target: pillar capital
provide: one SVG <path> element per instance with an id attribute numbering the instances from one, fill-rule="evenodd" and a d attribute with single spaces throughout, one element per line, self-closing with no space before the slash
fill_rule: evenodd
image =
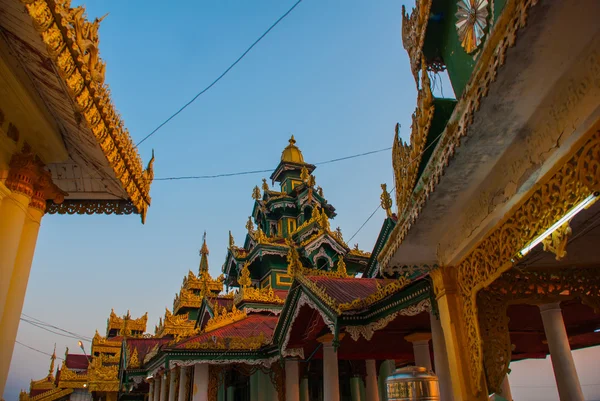
<path id="1" fill-rule="evenodd" d="M 457 294 L 458 290 L 457 269 L 453 267 L 447 266 L 442 266 L 434 269 L 430 272 L 430 277 L 432 278 L 434 290 L 437 299 L 438 299 L 446 294 Z"/>
<path id="2" fill-rule="evenodd" d="M 327 333 L 317 338 L 317 341 L 323 344 L 323 346 L 332 346 L 335 341 L 335 337 L 332 333 Z M 344 338 L 345 334 L 346 333 L 339 333 L 337 341 L 339 342 Z"/>
<path id="3" fill-rule="evenodd" d="M 405 340 L 412 343 L 427 342 L 431 341 L 432 335 L 433 334 L 426 332 L 416 332 L 411 334 L 404 337 Z"/>
<path id="4" fill-rule="evenodd" d="M 555 303 L 551 303 L 540 305 L 539 304 L 539 308 L 541 312 L 542 313 L 555 310 L 562 311 L 562 310 L 560 306 L 560 302 L 553 302 Z"/>

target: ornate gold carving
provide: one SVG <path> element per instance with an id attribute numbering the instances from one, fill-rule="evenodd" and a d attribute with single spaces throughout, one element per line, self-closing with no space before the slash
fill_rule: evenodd
<path id="1" fill-rule="evenodd" d="M 181 308 L 199 308 L 201 304 L 203 297 L 202 295 L 195 295 L 192 291 L 182 288 L 179 294 L 176 294 L 173 304 L 173 311 L 176 315 Z"/>
<path id="2" fill-rule="evenodd" d="M 386 214 L 388 218 L 392 216 L 392 212 L 391 209 L 392 205 L 392 201 L 390 195 L 387 190 L 387 184 L 383 183 L 382 185 L 381 183 L 382 193 L 380 196 L 382 209 L 386 211 Z"/>
<path id="3" fill-rule="evenodd" d="M 139 359 L 138 349 L 134 347 L 134 349 L 130 356 L 127 366 L 128 369 L 137 369 L 141 367 L 141 363 Z"/>
<path id="4" fill-rule="evenodd" d="M 430 12 L 432 0 L 418 0 L 409 17 L 403 4 L 402 9 L 402 35 L 403 45 L 407 52 L 409 57 L 411 69 L 418 88 L 419 86 L 419 70 L 422 69 L 422 49 L 424 44 L 428 21 L 430 16 Z"/>
<path id="5" fill-rule="evenodd" d="M 342 277 L 344 277 L 348 276 L 348 275 L 345 262 L 344 261 L 343 257 L 340 256 L 338 260 L 336 272 Z"/>
<path id="6" fill-rule="evenodd" d="M 52 201 L 48 201 L 46 205 L 46 212 L 49 214 L 89 214 L 103 214 L 128 215 L 136 212 L 136 208 L 130 201 L 118 200 L 71 200 L 69 199 L 59 204 L 55 203 Z"/>
<path id="7" fill-rule="evenodd" d="M 66 362 L 63 361 L 62 368 L 61 366 L 58 387 L 63 389 L 66 388 L 86 388 L 88 379 L 88 375 L 87 371 L 82 373 L 78 373 L 72 370 L 67 367 Z"/>
<path id="8" fill-rule="evenodd" d="M 229 249 L 231 249 L 235 247 L 235 242 L 232 234 L 230 230 L 229 233 Z"/>
<path id="9" fill-rule="evenodd" d="M 353 248 L 349 252 L 350 255 L 360 256 L 361 257 L 365 257 L 369 258 L 371 255 L 371 253 L 359 249 L 359 245 L 357 244 L 355 244 Z"/>
<path id="10" fill-rule="evenodd" d="M 53 401 L 67 396 L 73 392 L 73 389 L 64 389 L 58 388 L 37 395 L 33 397 L 27 398 L 30 401 Z"/>
<path id="11" fill-rule="evenodd" d="M 260 188 L 257 186 L 256 185 L 253 189 L 252 196 L 253 199 L 257 201 L 260 201 L 262 197 L 260 192 Z"/>
<path id="12" fill-rule="evenodd" d="M 137 319 L 132 319 L 128 309 L 127 314 L 122 317 L 117 316 L 114 311 L 114 309 L 111 309 L 111 313 L 107 322 L 107 335 L 112 330 L 117 330 L 120 335 L 126 335 L 131 336 L 134 332 L 139 335 L 143 334 L 146 330 L 146 326 L 148 318 L 147 312 L 141 317 Z"/>
<path id="13" fill-rule="evenodd" d="M 200 330 L 195 328 L 195 321 L 189 320 L 189 313 L 178 315 L 174 315 L 166 307 L 164 319 L 159 318 L 159 325 L 155 327 L 155 337 L 163 337 L 167 335 L 172 335 L 178 340 L 189 337 L 198 333 Z"/>
<path id="14" fill-rule="evenodd" d="M 95 357 L 89 367 L 88 371 L 89 381 L 89 391 L 94 391 L 117 392 L 119 388 L 118 372 L 119 366 L 116 364 L 108 366 L 103 365 L 102 358 Z"/>
<path id="15" fill-rule="evenodd" d="M 411 200 L 411 207 L 404 216 L 399 215 L 400 221 L 391 234 L 378 259 L 383 269 L 387 269 L 391 259 L 417 218 L 426 201 L 434 190 L 461 141 L 473 120 L 474 113 L 479 109 L 481 99 L 487 95 L 490 84 L 495 80 L 498 68 L 504 64 L 506 59 L 506 51 L 515 44 L 518 29 L 526 25 L 529 8 L 537 3 L 537 0 L 525 0 L 508 4 L 499 18 L 482 51 L 468 85 L 455 108 L 456 118 L 452 117 L 454 122 L 448 124 L 437 145 L 427 166 L 426 178 L 419 184 L 420 190 Z"/>
<path id="16" fill-rule="evenodd" d="M 546 251 L 554 253 L 557 261 L 558 261 L 565 257 L 567 253 L 566 250 L 568 239 L 572 232 L 568 221 L 561 226 L 557 229 L 549 236 L 545 238 L 542 242 L 544 251 Z"/>
<path id="17" fill-rule="evenodd" d="M 562 269 L 546 269 L 538 271 L 532 270 L 525 271 L 511 270 L 503 274 L 490 286 L 477 293 L 478 321 L 481 335 L 481 339 L 485 345 L 483 349 L 483 364 L 489 391 L 494 392 L 498 391 L 505 376 L 508 371 L 512 352 L 512 348 L 508 326 L 509 320 L 506 312 L 509 305 L 518 303 L 537 304 L 548 303 L 578 298 L 585 304 L 593 308 L 596 312 L 600 312 L 600 272 L 598 268 L 566 268 Z"/>
<path id="18" fill-rule="evenodd" d="M 471 349 L 470 353 L 473 379 L 482 372 L 482 347 L 477 320 L 477 309 L 475 303 L 475 296 L 480 289 L 486 286 L 511 267 L 517 252 L 561 218 L 571 209 L 600 187 L 600 168 L 598 162 L 600 158 L 600 131 L 596 131 L 579 149 L 576 154 L 563 164 L 555 174 L 544 183 L 539 185 L 538 189 L 513 212 L 485 239 L 458 265 L 458 279 L 461 294 L 465 300 L 464 310 L 466 328 Z M 476 382 L 481 384 L 479 378 Z"/>
<path id="19" fill-rule="evenodd" d="M 204 331 L 206 332 L 210 332 L 227 325 L 244 319 L 247 317 L 247 313 L 243 310 L 239 310 L 234 306 L 230 312 L 226 311 L 223 314 L 219 315 L 216 313 L 206 324 Z M 216 306 L 215 311 L 217 310 L 218 306 Z"/>
<path id="20" fill-rule="evenodd" d="M 263 193 L 265 193 L 269 191 L 269 187 L 266 179 L 264 177 L 262 180 L 262 187 Z"/>
<path id="21" fill-rule="evenodd" d="M 265 345 L 270 343 L 270 339 L 265 336 L 263 332 L 257 336 L 239 337 L 216 337 L 211 340 L 203 342 L 194 342 L 185 344 L 185 349 L 212 350 L 225 350 L 229 349 L 244 350 L 256 350 Z"/>
<path id="22" fill-rule="evenodd" d="M 287 270 L 287 274 L 292 277 L 297 277 L 301 275 L 308 276 L 323 276 L 339 278 L 346 278 L 349 276 L 345 270 L 340 271 L 336 269 L 335 271 L 330 271 L 320 270 L 309 268 L 303 266 L 300 261 L 298 252 L 294 245 L 292 241 L 288 239 L 286 241 L 288 245 L 289 249 L 287 257 L 288 266 Z"/>
<path id="23" fill-rule="evenodd" d="M 254 302 L 276 304 L 283 305 L 286 301 L 276 296 L 272 287 L 267 287 L 259 289 L 251 287 L 242 287 L 239 291 L 234 297 L 234 304 L 238 304 L 244 301 L 249 301 Z"/>
<path id="24" fill-rule="evenodd" d="M 46 0 L 22 0 L 52 59 L 58 68 L 59 73 L 67 87 L 72 99 L 85 119 L 118 179 L 144 222 L 147 209 L 150 204 L 149 190 L 153 175 L 152 158 L 146 170 L 142 172 L 142 163 L 134 145 L 111 101 L 108 87 L 104 83 L 104 64 L 98 54 L 98 29 L 101 19 L 95 19 L 93 23 L 86 20 L 83 7 L 71 8 L 69 0 L 61 0 L 50 2 Z"/>
<path id="25" fill-rule="evenodd" d="M 242 289 L 246 287 L 249 287 L 252 283 L 250 277 L 250 272 L 248 267 L 250 263 L 246 262 L 243 267 L 241 271 L 241 275 L 239 279 L 238 278 L 238 283 L 241 287 Z"/>
<path id="26" fill-rule="evenodd" d="M 418 170 L 422 157 L 434 112 L 433 97 L 430 86 L 430 82 L 426 71 L 423 71 L 423 80 L 422 89 L 418 91 L 417 107 L 412 117 L 410 144 L 402 143 L 399 134 L 399 124 L 396 124 L 394 140 L 392 151 L 392 158 L 395 181 L 396 193 L 396 204 L 398 212 L 398 216 L 402 216 L 404 212 L 408 207 L 409 200 L 413 192 L 417 179 Z M 422 67 L 425 68 L 425 62 Z"/>
<path id="27" fill-rule="evenodd" d="M 250 217 L 249 215 L 246 225 L 246 228 L 250 236 L 253 236 L 254 232 L 254 226 L 251 215 Z"/>

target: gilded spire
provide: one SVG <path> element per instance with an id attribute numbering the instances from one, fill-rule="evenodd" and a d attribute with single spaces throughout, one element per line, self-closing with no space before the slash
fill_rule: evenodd
<path id="1" fill-rule="evenodd" d="M 235 245 L 234 239 L 232 234 L 230 230 L 229 233 L 229 249 L 232 249 Z"/>
<path id="2" fill-rule="evenodd" d="M 252 217 L 250 216 L 249 215 L 248 220 L 246 225 L 247 231 L 248 229 L 248 234 L 252 235 L 254 232 L 254 225 L 252 221 Z"/>
<path id="3" fill-rule="evenodd" d="M 346 265 L 343 259 L 344 258 L 340 256 L 340 257 L 337 264 L 337 271 L 340 276 L 347 276 L 347 272 Z"/>
<path id="4" fill-rule="evenodd" d="M 53 375 L 55 365 L 56 355 L 56 345 L 55 343 L 53 353 L 51 357 L 51 363 L 50 365 L 48 377 L 54 376 Z"/>
<path id="5" fill-rule="evenodd" d="M 264 192 L 268 191 L 269 190 L 269 186 L 265 177 L 264 179 L 263 177 L 262 182 L 262 188 Z"/>
<path id="6" fill-rule="evenodd" d="M 392 205 L 392 201 L 390 196 L 387 190 L 387 184 L 383 183 L 385 184 L 381 184 L 382 192 L 381 197 L 380 195 L 381 202 L 381 206 L 386 212 L 388 218 L 392 216 L 392 212 L 391 209 Z"/>
<path id="7" fill-rule="evenodd" d="M 259 201 L 261 199 L 261 195 L 260 190 L 258 186 L 255 186 L 252 193 L 252 197 L 254 200 Z"/>
<path id="8" fill-rule="evenodd" d="M 201 261 L 200 260 L 199 274 L 201 275 L 208 272 L 208 259 L 209 251 L 206 242 L 206 232 L 204 232 L 203 239 L 203 244 L 200 251 Z"/>

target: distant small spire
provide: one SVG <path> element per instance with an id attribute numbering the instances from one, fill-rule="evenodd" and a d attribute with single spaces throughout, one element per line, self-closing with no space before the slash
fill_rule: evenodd
<path id="1" fill-rule="evenodd" d="M 56 342 L 54 345 L 54 349 L 53 353 L 51 357 L 51 362 L 48 377 L 53 376 L 54 369 L 55 365 L 56 355 Z"/>
<path id="2" fill-rule="evenodd" d="M 209 250 L 207 246 L 206 239 L 206 232 L 205 230 L 203 237 L 203 244 L 200 251 L 201 258 L 200 263 L 199 270 L 199 274 L 201 275 L 206 272 L 208 272 L 208 260 Z"/>
<path id="3" fill-rule="evenodd" d="M 289 144 L 291 145 L 295 145 L 296 141 L 293 134 L 292 134 L 289 140 Z"/>

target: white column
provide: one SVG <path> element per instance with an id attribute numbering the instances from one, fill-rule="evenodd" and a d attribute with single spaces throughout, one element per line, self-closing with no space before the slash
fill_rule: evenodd
<path id="1" fill-rule="evenodd" d="M 151 379 L 149 381 L 149 386 L 148 401 L 153 401 L 154 382 L 154 381 L 155 380 Z"/>
<path id="2" fill-rule="evenodd" d="M 561 310 L 559 302 L 540 306 L 542 319 L 550 353 L 559 395 L 561 401 L 584 401 L 584 398 L 571 351 Z"/>
<path id="3" fill-rule="evenodd" d="M 429 341 L 432 336 L 430 333 L 413 333 L 413 334 L 406 336 L 405 339 L 413 344 L 413 348 L 415 360 L 415 365 L 421 367 L 425 367 L 429 371 L 433 370 L 432 369 L 429 345 Z"/>
<path id="4" fill-rule="evenodd" d="M 440 401 L 453 401 L 453 394 L 450 377 L 447 352 L 442 328 L 440 320 L 432 313 L 430 313 L 430 317 L 435 368 L 435 372 L 437 376 L 440 390 Z"/>
<path id="5" fill-rule="evenodd" d="M 168 373 L 169 372 L 165 371 L 161 378 L 161 389 L 160 394 L 159 401 L 167 401 L 168 380 Z"/>
<path id="6" fill-rule="evenodd" d="M 509 401 L 513 401 L 509 381 L 508 374 L 506 374 L 501 385 L 501 387 L 499 393 L 494 394 L 490 399 L 496 401 L 494 400 L 500 399 Z M 497 396 L 503 397 L 501 398 L 497 398 Z"/>
<path id="7" fill-rule="evenodd" d="M 324 386 L 323 399 L 329 401 L 340 401 L 339 384 L 338 360 L 336 351 L 331 341 L 323 341 L 323 372 Z"/>
<path id="8" fill-rule="evenodd" d="M 160 401 L 160 396 L 162 384 L 162 378 L 159 374 L 155 374 L 154 381 L 154 395 L 153 393 L 154 400 L 152 401 Z"/>
<path id="9" fill-rule="evenodd" d="M 370 359 L 365 361 L 366 365 L 366 374 L 367 372 L 366 381 L 366 401 L 379 401 L 379 392 L 378 379 L 376 367 L 376 360 Z"/>
<path id="10" fill-rule="evenodd" d="M 300 401 L 299 377 L 298 366 L 298 360 L 285 360 L 285 376 L 286 384 L 285 388 L 286 396 L 286 401 Z"/>
<path id="11" fill-rule="evenodd" d="M 176 380 L 176 369 L 178 368 L 174 368 L 170 370 L 169 379 L 169 385 L 168 400 L 170 401 L 174 401 L 175 399 L 175 394 L 178 389 L 177 389 L 175 384 Z"/>
<path id="12" fill-rule="evenodd" d="M 194 375 L 193 396 L 192 401 L 208 401 L 209 370 L 209 364 L 195 364 L 194 371 Z"/>
<path id="13" fill-rule="evenodd" d="M 308 377 L 304 376 L 301 380 L 300 395 L 301 401 L 309 401 L 309 386 Z"/>
<path id="14" fill-rule="evenodd" d="M 185 366 L 181 366 L 183 367 L 180 367 L 180 373 L 178 391 L 178 401 L 187 401 L 186 398 L 186 386 L 188 378 L 189 372 L 189 367 Z"/>

